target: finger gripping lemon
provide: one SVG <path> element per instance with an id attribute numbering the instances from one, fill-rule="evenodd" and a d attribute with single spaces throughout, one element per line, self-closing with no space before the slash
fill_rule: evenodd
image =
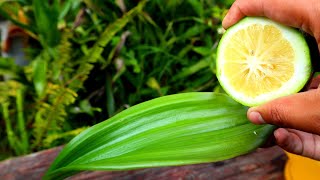
<path id="1" fill-rule="evenodd" d="M 298 30 L 284 26 L 266 18 L 260 17 L 247 17 L 227 30 L 223 36 L 219 44 L 217 58 L 217 76 L 220 83 L 224 90 L 237 101 L 248 106 L 256 106 L 276 98 L 292 94 L 297 92 L 302 89 L 307 82 L 311 74 L 311 61 L 309 48 L 302 34 Z"/>

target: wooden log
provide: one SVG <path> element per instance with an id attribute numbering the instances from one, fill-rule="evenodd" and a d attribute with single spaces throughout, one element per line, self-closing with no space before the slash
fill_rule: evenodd
<path id="1" fill-rule="evenodd" d="M 153 179 L 158 180 L 162 179 L 171 180 L 182 179 L 189 180 L 204 180 L 208 179 L 213 180 L 258 179 L 284 179 L 283 172 L 287 157 L 281 149 L 276 147 L 265 149 L 260 149 L 252 153 L 228 160 L 214 163 L 209 163 L 176 167 L 171 167 L 155 168 L 127 171 L 104 171 L 82 172 L 68 179 L 77 180 L 85 180 L 89 179 L 106 180 L 113 179 L 126 180 L 130 179 L 137 180 L 144 179 L 149 180 Z M 43 175 L 62 148 L 62 146 L 21 157 L 15 158 L 0 162 L 0 180 L 40 180 Z"/>

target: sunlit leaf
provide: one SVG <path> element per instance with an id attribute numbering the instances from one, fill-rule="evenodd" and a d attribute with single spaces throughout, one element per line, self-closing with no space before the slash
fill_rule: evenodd
<path id="1" fill-rule="evenodd" d="M 187 93 L 161 97 L 132 107 L 116 115 L 108 120 L 94 126 L 88 129 L 73 139 L 62 151 L 53 163 L 46 174 L 45 179 L 61 179 L 83 170 L 123 170 L 165 166 L 171 166 L 219 161 L 227 159 L 253 151 L 265 141 L 273 130 L 273 126 L 268 125 L 264 126 L 255 125 L 249 122 L 246 116 L 247 108 L 237 103 L 227 96 L 222 94 L 206 93 Z"/>

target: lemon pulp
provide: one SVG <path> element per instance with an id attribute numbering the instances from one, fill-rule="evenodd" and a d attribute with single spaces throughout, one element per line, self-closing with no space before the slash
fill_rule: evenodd
<path id="1" fill-rule="evenodd" d="M 225 54 L 225 63 L 224 67 L 225 75 L 229 77 L 230 84 L 241 93 L 249 97 L 255 97 L 261 94 L 264 94 L 278 89 L 293 76 L 294 68 L 294 51 L 290 44 L 282 35 L 279 29 L 270 25 L 259 25 L 255 24 L 235 33 L 231 39 L 224 52 Z"/>

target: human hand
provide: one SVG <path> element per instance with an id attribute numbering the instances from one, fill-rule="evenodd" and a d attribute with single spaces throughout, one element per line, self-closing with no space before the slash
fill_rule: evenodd
<path id="1" fill-rule="evenodd" d="M 320 160 L 320 88 L 300 93 L 285 97 L 279 98 L 257 107 L 250 108 L 248 111 L 248 117 L 254 124 L 263 124 L 267 123 L 276 125 L 280 128 L 275 131 L 274 135 L 277 144 L 285 150 L 292 153 L 318 160 Z M 320 0 L 310 0 L 307 2 L 304 0 L 289 0 L 285 1 L 281 0 L 237 0 L 233 5 L 229 11 L 223 22 L 223 27 L 227 29 L 245 16 L 265 16 L 283 24 L 301 29 L 313 36 L 314 36 L 317 41 L 319 50 L 320 50 L 320 25 L 317 20 L 320 15 Z"/>
<path id="2" fill-rule="evenodd" d="M 264 16 L 268 18 L 288 26 L 299 28 L 313 36 L 314 36 L 317 41 L 319 49 L 320 51 L 320 25 L 318 20 L 320 16 L 320 0 L 307 0 L 309 1 L 301 0 L 244 0 L 236 0 L 230 9 L 228 13 L 224 19 L 222 25 L 226 29 L 233 25 L 246 16 Z"/>

